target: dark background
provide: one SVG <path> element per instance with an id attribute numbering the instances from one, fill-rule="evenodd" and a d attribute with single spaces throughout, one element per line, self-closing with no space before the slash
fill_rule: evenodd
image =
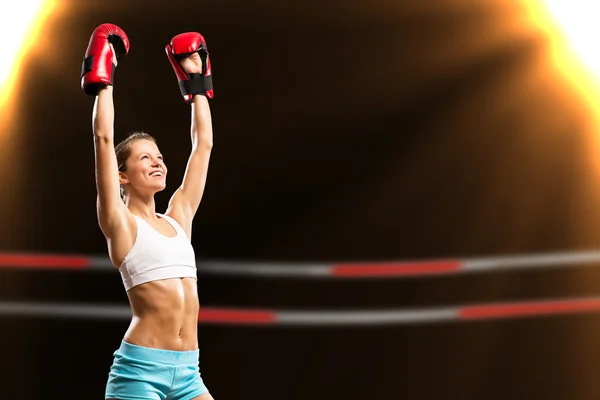
<path id="1" fill-rule="evenodd" d="M 531 22 L 527 9 L 517 0 L 368 1 L 364 0 L 211 2 L 173 0 L 162 2 L 130 0 L 64 1 L 44 26 L 22 65 L 0 126 L 0 250 L 106 255 L 106 246 L 96 220 L 91 114 L 93 102 L 79 87 L 80 65 L 92 30 L 104 21 L 117 24 L 128 33 L 132 49 L 115 73 L 116 140 L 138 129 L 156 136 L 169 168 L 168 189 L 157 195 L 157 211 L 162 211 L 181 179 L 189 151 L 190 108 L 182 100 L 164 48 L 172 36 L 185 31 L 201 31 L 207 40 L 214 75 L 215 97 L 211 102 L 215 142 L 204 199 L 194 223 L 193 242 L 199 260 L 319 262 L 425 259 L 593 249 L 599 246 L 600 221 L 596 158 L 597 139 L 590 104 L 551 60 L 551 34 Z M 592 314 L 495 321 L 356 328 L 200 326 L 201 372 L 215 399 L 596 399 L 600 390 L 598 371 L 600 316 Z M 199 276 L 202 305 L 283 309 L 343 309 L 404 308 L 594 295 L 600 291 L 600 272 L 593 267 L 569 268 L 404 280 L 346 281 Z M 0 399 L 101 399 L 112 359 L 129 321 L 81 321 L 1 316 Z M 13 270 L 0 270 L 0 299 L 128 304 L 118 272 Z"/>

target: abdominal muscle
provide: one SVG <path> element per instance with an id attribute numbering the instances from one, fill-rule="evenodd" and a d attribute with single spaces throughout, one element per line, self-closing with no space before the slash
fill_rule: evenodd
<path id="1" fill-rule="evenodd" d="M 132 310 L 132 320 L 123 340 L 131 344 L 145 347 L 177 351 L 188 351 L 198 349 L 197 329 L 199 306 L 196 278 L 174 278 L 149 282 L 135 287 L 127 292 Z"/>

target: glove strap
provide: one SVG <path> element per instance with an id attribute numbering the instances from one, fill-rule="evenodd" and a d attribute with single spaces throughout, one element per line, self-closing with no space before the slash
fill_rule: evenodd
<path id="1" fill-rule="evenodd" d="M 197 73 L 195 74 L 189 74 L 189 80 L 179 81 L 179 85 L 182 96 L 193 95 L 205 95 L 207 91 L 213 89 L 212 80 L 212 75 L 206 76 Z"/>
<path id="2" fill-rule="evenodd" d="M 92 70 L 93 60 L 93 56 L 89 56 L 83 59 L 85 60 L 82 63 L 82 68 L 80 78 L 82 77 L 88 72 Z"/>
<path id="3" fill-rule="evenodd" d="M 84 75 L 93 70 L 93 63 L 94 55 L 84 58 L 82 64 L 81 77 L 82 79 Z M 84 93 L 91 95 L 97 95 L 100 88 L 104 85 L 97 83 L 89 83 L 84 89 Z M 110 76 L 111 80 L 110 85 L 113 85 L 114 76 L 116 68 L 116 64 L 112 64 L 112 71 Z"/>

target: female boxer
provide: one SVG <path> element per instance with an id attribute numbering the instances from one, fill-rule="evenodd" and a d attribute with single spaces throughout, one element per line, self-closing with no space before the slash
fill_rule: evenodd
<path id="1" fill-rule="evenodd" d="M 131 305 L 132 319 L 119 348 L 115 352 L 105 392 L 105 399 L 127 400 L 134 399 L 213 400 L 199 373 L 199 352 L 197 330 L 199 305 L 194 251 L 191 244 L 192 221 L 203 195 L 212 145 L 212 124 L 208 99 L 213 97 L 210 62 L 204 39 L 199 33 L 187 33 L 175 36 L 165 50 L 179 81 L 182 95 L 191 108 L 191 132 L 192 148 L 182 185 L 175 191 L 164 214 L 155 212 L 154 194 L 166 188 L 167 168 L 155 140 L 146 133 L 135 133 L 114 147 L 113 74 L 119 60 L 127 54 L 130 44 L 125 32 L 115 25 L 102 24 L 93 32 L 84 58 L 81 84 L 84 92 L 95 97 L 92 119 L 95 155 L 98 222 L 106 239 L 110 259 L 119 270 Z"/>

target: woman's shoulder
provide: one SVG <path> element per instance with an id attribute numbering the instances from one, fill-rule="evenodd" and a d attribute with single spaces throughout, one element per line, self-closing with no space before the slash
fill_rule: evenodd
<path id="1" fill-rule="evenodd" d="M 185 222 L 181 216 L 171 210 L 169 210 L 163 214 L 156 213 L 161 216 L 168 220 L 171 224 L 175 226 L 176 229 L 181 230 L 186 236 L 191 237 L 191 227 Z"/>
<path id="2" fill-rule="evenodd" d="M 183 229 L 183 225 L 175 216 L 171 215 L 168 214 L 170 213 L 158 213 L 157 211 L 156 215 L 167 220 L 168 221 L 172 224 L 176 225 L 179 228 Z"/>

